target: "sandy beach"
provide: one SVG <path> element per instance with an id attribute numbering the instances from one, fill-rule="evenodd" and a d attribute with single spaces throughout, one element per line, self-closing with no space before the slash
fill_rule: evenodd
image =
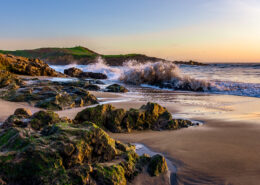
<path id="1" fill-rule="evenodd" d="M 257 123 L 249 123 L 245 121 L 238 122 L 234 121 L 224 121 L 220 119 L 208 119 L 204 118 L 198 118 L 204 121 L 204 125 L 172 131 L 153 131 L 135 132 L 128 134 L 119 134 L 109 133 L 114 138 L 124 142 L 135 143 L 142 143 L 154 151 L 163 153 L 177 168 L 177 173 L 176 184 L 231 184 L 252 185 L 257 184 L 260 180 L 260 146 L 259 142 L 260 136 L 260 125 Z M 96 92 L 91 92 L 96 96 L 104 103 L 110 103 L 119 108 L 138 108 L 146 102 L 135 100 L 133 98 L 127 99 L 125 95 L 112 93 Z M 39 110 L 25 103 L 16 103 L 0 100 L 0 107 L 2 111 L 0 113 L 0 121 L 3 121 L 19 107 L 25 107 L 30 109 L 34 112 Z M 73 119 L 77 113 L 86 107 L 57 111 L 60 116 L 66 116 Z M 173 103 L 162 103 L 171 113 L 179 113 L 183 108 L 179 104 Z M 137 184 L 146 182 L 145 173 L 132 183 Z M 157 184 L 158 180 L 153 182 Z"/>

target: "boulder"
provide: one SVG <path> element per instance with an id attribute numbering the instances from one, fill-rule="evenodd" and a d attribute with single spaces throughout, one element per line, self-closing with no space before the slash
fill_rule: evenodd
<path id="1" fill-rule="evenodd" d="M 32 113 L 29 109 L 23 108 L 19 108 L 15 110 L 14 115 L 18 115 L 16 116 L 20 115 L 23 116 L 27 118 L 31 116 L 32 114 Z"/>
<path id="2" fill-rule="evenodd" d="M 27 126 L 28 122 L 27 120 L 31 115 L 32 117 L 32 114 L 30 110 L 28 109 L 23 108 L 19 108 L 15 110 L 14 114 L 8 117 L 5 121 L 1 127 L 5 128 L 8 127 L 23 127 Z"/>
<path id="3" fill-rule="evenodd" d="M 81 73 L 79 77 L 82 78 L 86 78 L 101 79 L 107 79 L 107 75 L 106 75 L 102 73 L 98 73 L 88 72 L 85 72 Z"/>
<path id="4" fill-rule="evenodd" d="M 87 90 L 94 91 L 99 91 L 100 89 L 100 87 L 98 85 L 90 84 L 83 87 Z"/>
<path id="5" fill-rule="evenodd" d="M 57 113 L 50 111 L 39 111 L 32 115 L 32 116 L 29 122 L 30 122 L 31 127 L 36 130 L 40 130 L 44 128 L 45 126 L 52 125 L 61 121 Z"/>
<path id="6" fill-rule="evenodd" d="M 165 173 L 168 169 L 167 164 L 165 159 L 162 155 L 156 154 L 158 155 L 154 155 L 151 159 L 148 165 L 148 166 L 147 170 L 150 175 L 153 176 L 158 176 L 163 173 Z"/>
<path id="7" fill-rule="evenodd" d="M 32 124 L 25 127 L 16 127 L 11 126 L 0 130 L 0 172 L 1 182 L 8 184 L 37 184 L 41 185 L 54 184 L 126 184 L 140 172 L 135 166 L 138 166 L 139 156 L 136 154 L 133 146 L 123 144 L 109 137 L 107 133 L 92 122 L 86 122 L 76 125 L 72 123 L 64 122 L 56 113 L 50 112 L 40 111 L 27 118 Z M 16 111 L 20 113 L 25 111 Z"/>
<path id="8" fill-rule="evenodd" d="M 16 89 L 20 87 L 19 86 L 24 84 L 24 83 L 18 76 L 14 75 L 9 72 L 5 70 L 0 70 L 0 88 L 9 87 L 12 89 Z"/>
<path id="9" fill-rule="evenodd" d="M 81 73 L 82 73 L 84 72 L 80 69 L 73 67 L 72 68 L 66 69 L 64 70 L 64 74 L 65 74 L 72 77 L 79 77 Z"/>
<path id="10" fill-rule="evenodd" d="M 49 110 L 60 110 L 69 109 L 75 107 L 87 106 L 88 105 L 97 104 L 98 102 L 97 98 L 86 90 L 84 88 L 86 84 L 82 84 L 82 88 L 77 86 L 73 83 L 76 86 L 70 86 L 67 84 L 59 83 L 61 84 L 53 83 L 49 82 L 39 81 L 19 89 L 14 90 L 14 89 L 9 90 L 1 92 L 0 95 L 3 99 L 10 101 L 17 102 L 29 102 L 37 107 L 42 108 Z M 79 83 L 76 84 L 79 85 Z"/>
<path id="11" fill-rule="evenodd" d="M 61 77 L 65 77 L 66 76 L 61 73 L 57 72 L 53 69 L 49 67 L 46 63 L 38 59 L 30 59 L 25 57 L 21 57 L 10 55 L 0 54 L 0 69 L 4 69 L 12 73 L 23 75 L 38 76 L 44 76 Z"/>
<path id="12" fill-rule="evenodd" d="M 176 129 L 191 126 L 194 124 L 188 120 L 176 119 L 172 119 L 171 114 L 167 110 L 167 109 L 163 107 L 158 104 L 149 102 L 145 105 L 144 105 L 139 109 L 131 109 L 127 111 L 123 109 L 117 109 L 110 104 L 100 105 L 95 107 L 87 108 L 77 114 L 74 120 L 75 123 L 81 123 L 85 121 L 89 121 L 95 123 L 102 128 L 106 129 L 112 132 L 130 132 L 133 130 L 145 130 L 150 129 L 155 130 Z"/>
<path id="13" fill-rule="evenodd" d="M 64 74 L 68 75 L 68 76 L 80 78 L 86 78 L 101 79 L 107 79 L 107 75 L 101 73 L 85 72 L 84 72 L 80 69 L 74 67 L 72 68 L 66 69 L 64 70 Z"/>
<path id="14" fill-rule="evenodd" d="M 124 87 L 120 85 L 116 84 L 113 84 L 111 85 L 107 87 L 106 86 L 106 91 L 109 92 L 115 92 L 122 93 L 129 92 L 127 91 L 129 90 Z"/>

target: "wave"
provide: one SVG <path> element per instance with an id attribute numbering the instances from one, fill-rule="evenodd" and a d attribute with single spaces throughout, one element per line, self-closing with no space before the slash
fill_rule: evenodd
<path id="1" fill-rule="evenodd" d="M 146 84 L 159 86 L 165 88 L 169 88 L 177 90 L 203 91 L 209 90 L 211 86 L 209 82 L 204 80 L 198 80 L 190 77 L 186 75 L 181 75 L 180 71 L 178 66 L 173 63 L 160 61 L 154 63 L 148 62 L 144 64 L 137 63 L 136 61 L 128 61 L 123 65 L 128 69 L 120 76 L 119 80 L 125 83 L 136 84 L 134 85 Z"/>
<path id="2" fill-rule="evenodd" d="M 88 65 L 78 65 L 74 64 L 63 66 L 50 66 L 59 72 L 63 72 L 63 70 L 72 67 L 76 67 L 81 69 L 86 72 L 98 72 L 106 74 L 108 76 L 108 80 L 122 82 L 127 84 L 142 85 L 144 84 L 156 87 L 169 89 L 176 90 L 193 91 L 197 91 L 211 93 L 236 95 L 243 96 L 260 97 L 260 84 L 236 82 L 228 81 L 220 81 L 214 80 L 209 77 L 208 80 L 202 79 L 197 79 L 196 77 L 192 77 L 188 74 L 183 74 L 182 70 L 181 70 L 179 65 L 175 65 L 174 63 L 162 61 L 154 62 L 139 63 L 133 60 L 125 62 L 122 66 L 111 66 L 107 65 L 105 61 L 101 58 L 99 58 L 97 63 L 92 64 Z"/>

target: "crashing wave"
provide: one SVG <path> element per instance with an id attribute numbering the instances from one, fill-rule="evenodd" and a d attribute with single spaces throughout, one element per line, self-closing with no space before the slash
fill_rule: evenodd
<path id="1" fill-rule="evenodd" d="M 103 59 L 99 58 L 97 62 L 92 64 L 86 65 L 78 65 L 74 64 L 63 66 L 50 66 L 58 71 L 63 72 L 63 70 L 72 67 L 76 67 L 81 69 L 85 72 L 99 72 L 103 73 L 107 75 L 109 80 L 114 81 L 120 81 L 125 83 L 137 85 L 149 85 L 152 87 L 156 86 L 160 88 L 164 88 L 176 90 L 197 91 L 209 92 L 210 93 L 225 94 L 256 97 L 260 97 L 260 83 L 247 83 L 230 81 L 216 80 L 209 78 L 208 80 L 200 79 L 200 80 L 193 77 L 189 76 L 189 71 L 184 74 L 183 69 L 173 63 L 169 62 L 159 61 L 155 63 L 150 62 L 144 63 L 139 63 L 136 61 L 131 61 L 125 62 L 123 66 L 111 66 L 107 65 Z M 199 73 L 203 73 L 203 71 L 196 71 Z M 199 76 L 203 74 L 198 74 Z"/>
<path id="2" fill-rule="evenodd" d="M 136 61 L 129 61 L 124 64 L 125 71 L 121 75 L 119 79 L 123 82 L 126 83 L 138 85 L 142 84 L 146 84 L 158 86 L 164 88 L 168 88 L 178 90 L 201 91 L 205 91 L 210 90 L 211 84 L 204 80 L 197 80 L 190 77 L 186 75 L 181 75 L 180 71 L 178 66 L 173 63 L 160 61 L 154 63 L 148 62 L 144 64 L 137 63 Z"/>

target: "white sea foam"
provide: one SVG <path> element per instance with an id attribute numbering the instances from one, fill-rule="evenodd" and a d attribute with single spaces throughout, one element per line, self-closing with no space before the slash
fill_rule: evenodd
<path id="1" fill-rule="evenodd" d="M 232 81 L 234 79 L 239 77 L 235 76 L 240 73 L 239 80 L 249 77 L 253 78 L 249 71 L 253 71 L 255 80 L 259 74 L 258 68 L 254 67 L 253 69 L 246 67 L 241 69 L 232 69 L 235 67 L 227 65 L 227 69 L 223 68 L 223 66 L 188 66 L 180 67 L 170 62 L 162 62 L 164 61 L 140 63 L 133 61 L 128 61 L 123 64 L 123 66 L 108 66 L 100 57 L 97 63 L 86 65 L 76 65 L 74 64 L 62 66 L 50 66 L 61 73 L 66 69 L 72 67 L 76 67 L 81 69 L 86 72 L 100 72 L 107 75 L 109 81 L 117 81 L 137 85 L 161 88 L 173 90 L 201 91 L 211 93 L 225 94 L 245 96 L 260 97 L 260 83 L 247 83 Z M 230 70 L 228 77 L 227 74 Z M 234 73 L 231 72 L 233 70 L 234 70 Z"/>

